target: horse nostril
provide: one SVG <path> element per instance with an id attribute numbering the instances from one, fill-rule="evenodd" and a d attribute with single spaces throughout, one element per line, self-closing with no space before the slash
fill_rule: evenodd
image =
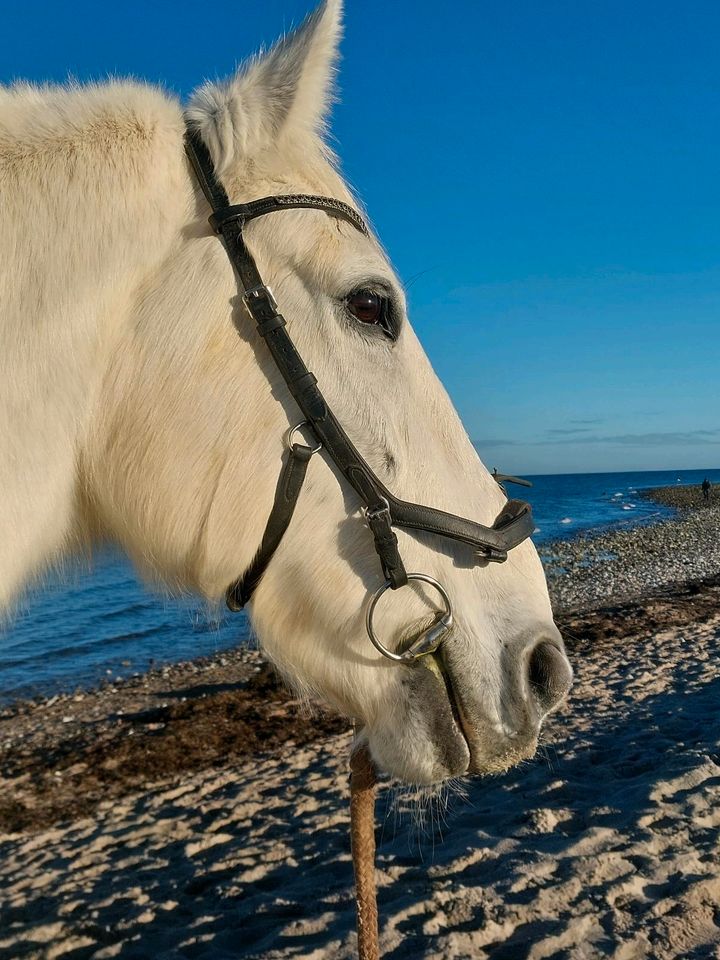
<path id="1" fill-rule="evenodd" d="M 543 712 L 547 713 L 563 699 L 572 685 L 573 674 L 570 664 L 562 651 L 553 643 L 546 641 L 542 641 L 532 650 L 528 662 L 528 679 L 530 690 L 537 700 Z"/>

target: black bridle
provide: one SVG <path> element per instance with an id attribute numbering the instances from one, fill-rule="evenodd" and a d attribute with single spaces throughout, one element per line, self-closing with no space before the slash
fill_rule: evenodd
<path id="1" fill-rule="evenodd" d="M 244 303 L 304 418 L 289 434 L 289 453 L 281 472 L 271 513 L 259 548 L 248 570 L 226 590 L 228 608 L 237 612 L 250 600 L 290 523 L 304 480 L 309 459 L 323 447 L 364 504 L 364 512 L 381 565 L 385 582 L 371 598 L 367 610 L 367 626 L 371 640 L 386 657 L 407 662 L 436 650 L 452 621 L 450 601 L 443 587 L 427 575 L 406 573 L 393 526 L 426 532 L 467 544 L 477 549 L 477 562 L 504 562 L 508 551 L 528 538 L 535 528 L 529 503 L 509 499 L 491 527 L 430 507 L 399 500 L 384 485 L 352 443 L 325 400 L 312 373 L 308 370 L 286 329 L 286 323 L 269 288 L 264 284 L 242 232 L 246 223 L 258 217 L 287 209 L 314 208 L 351 224 L 354 228 L 369 237 L 367 226 L 356 211 L 339 200 L 317 196 L 295 195 L 267 197 L 243 204 L 232 204 L 216 175 L 210 154 L 197 131 L 189 128 L 186 138 L 187 155 L 213 212 L 208 221 L 221 239 L 242 287 Z M 410 580 L 421 580 L 438 588 L 447 609 L 402 654 L 391 653 L 376 639 L 371 622 L 376 603 L 385 590 L 403 587 Z M 299 427 L 307 427 L 316 440 L 315 448 L 292 440 Z M 515 478 L 495 476 L 498 481 Z"/>

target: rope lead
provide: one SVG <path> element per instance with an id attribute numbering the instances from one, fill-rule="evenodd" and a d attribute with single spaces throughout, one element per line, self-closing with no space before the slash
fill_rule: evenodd
<path id="1" fill-rule="evenodd" d="M 350 781 L 351 845 L 355 882 L 355 894 L 359 960 L 379 960 L 378 914 L 375 875 L 375 803 L 376 771 L 367 746 L 363 744 L 351 753 L 350 764 L 351 774 Z"/>

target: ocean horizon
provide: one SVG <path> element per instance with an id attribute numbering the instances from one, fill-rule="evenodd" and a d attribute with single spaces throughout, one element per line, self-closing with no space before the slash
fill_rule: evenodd
<path id="1" fill-rule="evenodd" d="M 62 573 L 51 574 L 21 601 L 10 623 L 0 628 L 0 705 L 20 699 L 90 687 L 143 672 L 153 667 L 209 655 L 252 642 L 249 623 L 245 614 L 230 615 L 223 607 L 211 608 L 199 599 L 166 597 L 152 592 L 138 580 L 129 562 L 117 549 L 100 549 L 89 563 L 69 562 Z M 534 539 L 539 548 L 553 540 L 570 538 L 587 532 L 655 522 L 673 515 L 673 510 L 641 497 L 642 490 L 660 486 L 700 484 L 705 476 L 720 487 L 720 468 L 700 470 L 680 470 L 528 475 L 534 486 L 529 489 L 508 484 L 508 494 L 531 502 L 537 527 Z"/>

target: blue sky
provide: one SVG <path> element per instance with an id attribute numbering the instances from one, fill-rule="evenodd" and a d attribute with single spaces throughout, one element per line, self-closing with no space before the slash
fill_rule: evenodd
<path id="1" fill-rule="evenodd" d="M 487 464 L 528 473 L 720 466 L 720 59 L 720 6 L 716 2 L 549 0 L 431 3 L 421 0 L 347 0 L 347 24 L 333 129 L 344 170 L 365 204 L 409 291 L 412 320 Z M 204 78 L 228 74 L 243 57 L 302 18 L 313 4 L 304 0 L 213 2 L 29 3 L 6 7 L 0 39 L 0 78 L 50 80 L 132 74 L 162 83 L 183 96 Z"/>

